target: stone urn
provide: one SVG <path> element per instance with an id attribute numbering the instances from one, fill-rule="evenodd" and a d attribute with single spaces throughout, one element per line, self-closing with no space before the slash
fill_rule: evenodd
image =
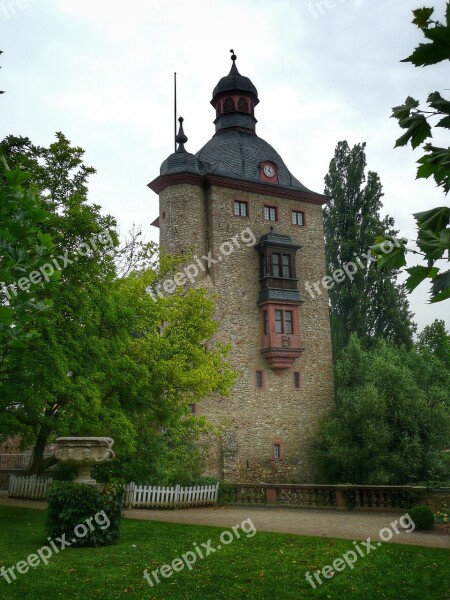
<path id="1" fill-rule="evenodd" d="M 91 476 L 91 467 L 107 462 L 111 461 L 115 458 L 115 454 L 111 448 L 114 442 L 113 438 L 105 437 L 61 437 L 56 440 L 58 447 L 55 453 L 55 457 L 63 464 L 72 465 L 77 469 L 78 477 L 74 482 L 93 485 L 97 483 Z"/>

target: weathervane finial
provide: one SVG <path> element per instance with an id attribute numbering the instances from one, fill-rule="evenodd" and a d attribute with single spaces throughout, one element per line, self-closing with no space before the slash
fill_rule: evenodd
<path id="1" fill-rule="evenodd" d="M 184 134 L 183 125 L 184 120 L 181 116 L 178 118 L 179 126 L 179 130 L 175 140 L 178 144 L 179 145 L 177 150 L 175 151 L 178 153 L 182 152 L 186 152 L 184 145 L 188 140 L 187 136 Z"/>

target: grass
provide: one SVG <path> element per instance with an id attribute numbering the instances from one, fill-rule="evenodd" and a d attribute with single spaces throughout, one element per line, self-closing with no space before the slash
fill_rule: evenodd
<path id="1" fill-rule="evenodd" d="M 305 571 L 319 569 L 353 548 L 351 541 L 259 532 L 253 536 L 234 541 L 215 553 L 196 563 L 191 571 L 184 569 L 151 588 L 143 577 L 144 567 L 151 571 L 193 549 L 193 543 L 206 543 L 210 538 L 214 547 L 219 543 L 221 528 L 124 519 L 121 542 L 114 546 L 84 549 L 68 548 L 50 558 L 48 566 L 42 564 L 22 575 L 9 585 L 0 577 L 0 599 L 5 600 L 81 599 L 108 600 L 127 598 L 136 599 L 216 600 L 241 598 L 265 600 L 337 599 L 447 600 L 450 596 L 450 556 L 447 550 L 385 543 L 369 555 L 359 559 L 352 570 L 347 568 L 313 590 L 305 580 Z M 0 506 L 0 566 L 8 567 L 36 552 L 45 542 L 44 532 L 45 511 Z"/>

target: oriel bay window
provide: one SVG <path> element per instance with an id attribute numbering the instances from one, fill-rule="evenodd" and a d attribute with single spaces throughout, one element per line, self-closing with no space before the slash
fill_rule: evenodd
<path id="1" fill-rule="evenodd" d="M 263 278 L 269 276 L 276 278 L 291 279 L 293 278 L 293 272 L 292 265 L 293 263 L 292 256 L 288 254 L 273 252 L 275 253 L 269 254 L 265 257 L 261 254 L 261 277 Z"/>
<path id="2" fill-rule="evenodd" d="M 289 236 L 274 232 L 272 227 L 271 232 L 262 236 L 255 247 L 259 254 L 260 262 L 260 290 L 258 298 L 258 303 L 261 313 L 261 353 L 271 368 L 278 371 L 290 368 L 303 350 L 300 344 L 300 327 L 298 307 L 303 301 L 298 289 L 298 282 L 296 272 L 296 253 L 301 247 L 296 245 Z"/>

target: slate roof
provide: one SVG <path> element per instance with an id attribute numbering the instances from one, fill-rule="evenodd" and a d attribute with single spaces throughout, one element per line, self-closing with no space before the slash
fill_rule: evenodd
<path id="1" fill-rule="evenodd" d="M 162 164 L 160 168 L 160 175 L 163 175 L 177 173 L 195 173 L 201 175 L 205 174 L 208 170 L 194 155 L 185 151 L 180 152 L 176 152 L 170 155 Z"/>
<path id="2" fill-rule="evenodd" d="M 234 62 L 233 63 L 230 71 L 227 76 L 221 78 L 213 91 L 213 98 L 220 93 L 228 91 L 240 91 L 255 94 L 257 101 L 255 104 L 259 103 L 257 89 L 249 78 L 241 75 L 238 70 Z"/>
<path id="3" fill-rule="evenodd" d="M 258 243 L 257 248 L 264 245 L 269 245 L 290 247 L 294 247 L 298 248 L 300 247 L 294 244 L 291 237 L 287 235 L 283 234 L 276 233 L 272 231 L 261 237 Z"/>
<path id="4" fill-rule="evenodd" d="M 215 136 L 196 154 L 196 158 L 205 164 L 208 173 L 250 181 L 256 181 L 261 182 L 260 175 L 260 164 L 264 161 L 271 161 L 277 166 L 279 185 L 306 192 L 310 191 L 291 174 L 280 156 L 271 145 L 261 138 L 253 134 L 237 130 L 222 130 L 220 134 Z"/>

